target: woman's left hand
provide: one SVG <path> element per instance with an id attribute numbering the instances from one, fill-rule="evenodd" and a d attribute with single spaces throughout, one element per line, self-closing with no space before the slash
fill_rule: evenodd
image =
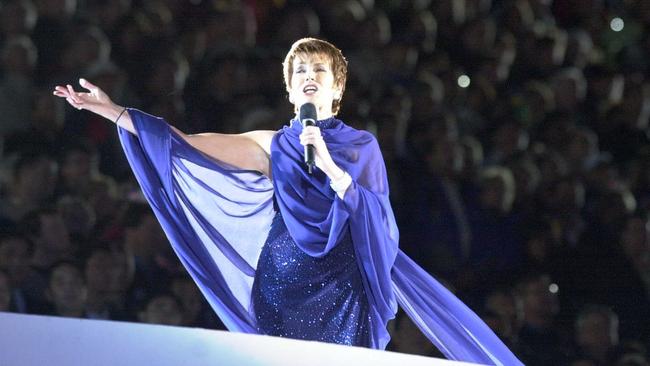
<path id="1" fill-rule="evenodd" d="M 314 155 L 315 165 L 331 178 L 339 177 L 343 172 L 334 162 L 332 159 L 326 144 L 323 139 L 320 128 L 316 126 L 305 126 L 300 136 L 300 143 L 304 146 L 311 144 L 314 148 Z"/>

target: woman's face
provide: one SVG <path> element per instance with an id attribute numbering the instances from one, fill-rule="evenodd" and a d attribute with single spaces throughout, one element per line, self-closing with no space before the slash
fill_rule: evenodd
<path id="1" fill-rule="evenodd" d="M 329 118 L 332 114 L 332 101 L 341 98 L 341 90 L 334 82 L 334 76 L 329 58 L 324 55 L 315 55 L 299 55 L 294 58 L 293 63 L 293 71 L 291 77 L 291 86 L 289 94 L 289 98 L 296 108 L 296 110 L 302 105 L 306 103 L 314 103 L 318 112 L 318 119 Z"/>

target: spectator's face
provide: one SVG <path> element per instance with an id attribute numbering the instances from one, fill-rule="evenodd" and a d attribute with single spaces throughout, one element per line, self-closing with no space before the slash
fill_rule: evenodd
<path id="1" fill-rule="evenodd" d="M 608 229 L 613 230 L 618 225 L 623 223 L 627 214 L 630 213 L 626 202 L 626 198 L 623 192 L 617 192 L 611 193 L 605 195 L 599 199 L 596 205 L 596 210 L 595 214 L 600 224 L 605 225 Z"/>
<path id="2" fill-rule="evenodd" d="M 24 45 L 14 44 L 7 49 L 3 59 L 3 67 L 6 74 L 16 74 L 29 76 L 33 69 L 34 63 L 30 56 L 29 50 Z"/>
<path id="3" fill-rule="evenodd" d="M 600 100 L 606 100 L 610 96 L 613 85 L 614 78 L 610 76 L 595 76 L 588 79 L 588 87 L 590 95 Z"/>
<path id="4" fill-rule="evenodd" d="M 50 94 L 40 91 L 34 97 L 32 113 L 32 124 L 36 130 L 46 135 L 49 135 L 53 132 L 57 132 L 62 129 L 64 122 L 64 106 L 62 101 L 57 98 L 52 98 Z M 56 172 L 56 165 L 52 169 Z"/>
<path id="5" fill-rule="evenodd" d="M 161 248 L 166 247 L 167 243 L 166 237 L 159 223 L 153 215 L 148 215 L 143 218 L 141 223 L 137 230 L 139 234 L 141 244 L 149 246 L 152 250 L 156 250 Z"/>
<path id="6" fill-rule="evenodd" d="M 355 40 L 359 46 L 368 49 L 378 49 L 388 42 L 390 34 L 386 30 L 382 29 L 380 20 L 376 18 L 366 20 L 360 23 L 357 28 Z M 378 54 L 374 55 L 378 57 Z"/>
<path id="7" fill-rule="evenodd" d="M 576 132 L 570 141 L 566 151 L 569 160 L 575 163 L 579 163 L 581 164 L 594 154 L 597 152 L 597 148 L 586 133 L 582 132 Z"/>
<path id="8" fill-rule="evenodd" d="M 404 318 L 399 319 L 399 325 L 396 331 L 394 331 L 391 337 L 394 341 L 397 352 L 410 354 L 423 355 L 428 356 L 435 352 L 434 346 L 432 344 L 409 318 L 404 317 Z"/>
<path id="9" fill-rule="evenodd" d="M 546 197 L 548 205 L 558 212 L 569 212 L 578 209 L 582 207 L 582 200 L 583 188 L 578 182 L 571 180 L 564 180 L 557 183 L 552 187 L 550 187 L 550 191 Z"/>
<path id="10" fill-rule="evenodd" d="M 602 7 L 603 0 L 571 0 L 570 3 L 572 3 L 575 13 L 580 16 L 586 18 L 593 17 L 597 17 L 597 14 L 601 11 Z"/>
<path id="11" fill-rule="evenodd" d="M 146 261 L 150 261 L 156 258 L 162 258 L 171 254 L 172 250 L 162 228 L 159 223 L 152 214 L 147 214 L 140 219 L 140 224 L 136 227 L 131 227 L 126 229 L 126 241 L 130 252 L 136 257 Z"/>
<path id="12" fill-rule="evenodd" d="M 569 39 L 567 45 L 566 58 L 570 64 L 578 67 L 583 68 L 588 61 L 591 52 L 593 48 L 589 35 L 585 33 L 585 34 L 580 36 L 573 35 L 569 35 Z"/>
<path id="13" fill-rule="evenodd" d="M 458 141 L 454 138 L 441 138 L 435 142 L 431 149 L 431 153 L 429 162 L 429 166 L 435 174 L 444 175 L 452 175 L 462 170 L 462 166 L 464 158 L 463 155 L 463 151 Z"/>
<path id="14" fill-rule="evenodd" d="M 411 115 L 413 119 L 421 121 L 428 120 L 432 120 L 435 112 L 441 104 L 444 98 L 444 93 L 442 84 L 435 83 L 429 87 L 424 86 L 424 85 L 411 93 L 412 102 L 411 109 Z"/>
<path id="15" fill-rule="evenodd" d="M 551 317 L 558 313 L 559 307 L 557 296 L 549 290 L 550 282 L 547 278 L 541 278 L 527 285 L 523 299 L 524 313 L 524 317 L 528 314 L 539 316 Z"/>
<path id="16" fill-rule="evenodd" d="M 623 117 L 623 122 L 629 126 L 627 127 L 631 129 L 640 128 L 644 128 L 647 126 L 647 122 L 641 123 L 639 122 L 640 118 L 639 117 L 647 107 L 648 101 L 648 92 L 646 88 L 636 85 L 630 85 L 633 83 L 626 81 L 627 85 L 621 103 L 624 119 Z"/>
<path id="17" fill-rule="evenodd" d="M 178 303 L 173 298 L 166 296 L 160 296 L 151 300 L 147 305 L 145 313 L 141 314 L 141 320 L 147 323 L 154 324 L 177 325 L 182 325 L 182 313 Z"/>
<path id="18" fill-rule="evenodd" d="M 120 47 L 126 55 L 131 55 L 141 50 L 144 46 L 145 40 L 145 36 L 144 32 L 139 24 L 135 21 L 131 21 L 123 25 L 118 31 L 119 32 L 118 37 Z"/>
<path id="19" fill-rule="evenodd" d="M 1 273 L 0 274 L 0 312 L 9 310 L 10 301 L 11 297 L 11 292 L 9 284 L 9 280 L 7 276 Z"/>
<path id="20" fill-rule="evenodd" d="M 531 20 L 531 16 L 529 7 L 525 6 L 521 6 L 520 4 L 527 4 L 522 2 L 511 2 L 507 7 L 503 17 L 503 22 L 508 29 L 514 32 L 518 33 L 523 32 L 526 28 L 530 26 Z"/>
<path id="21" fill-rule="evenodd" d="M 111 273 L 110 282 L 109 288 L 112 293 L 117 294 L 123 293 L 126 289 L 130 287 L 133 277 L 133 263 L 128 261 L 127 256 L 123 253 L 115 253 L 113 256 L 115 268 Z"/>
<path id="22" fill-rule="evenodd" d="M 31 165 L 23 167 L 19 173 L 15 184 L 21 191 L 35 201 L 42 200 L 50 197 L 54 189 L 56 178 L 56 164 L 50 159 L 44 157 L 33 162 Z"/>
<path id="23" fill-rule="evenodd" d="M 89 188 L 89 202 L 96 216 L 97 220 L 101 220 L 104 218 L 109 218 L 113 217 L 118 209 L 118 201 L 116 198 L 116 194 L 112 186 L 109 181 L 91 181 Z"/>
<path id="24" fill-rule="evenodd" d="M 538 123 L 542 121 L 545 117 L 548 109 L 548 104 L 546 100 L 539 92 L 535 91 L 530 91 L 526 96 L 526 105 L 530 114 L 530 123 Z"/>
<path id="25" fill-rule="evenodd" d="M 205 92 L 214 99 L 219 102 L 225 102 L 230 100 L 240 93 L 244 93 L 247 89 L 247 85 L 246 81 L 249 76 L 249 71 L 245 64 L 234 60 L 225 60 L 216 65 L 216 70 L 207 77 L 205 85 Z M 263 78 L 258 72 L 257 78 Z"/>
<path id="26" fill-rule="evenodd" d="M 412 71 L 417 63 L 418 57 L 418 50 L 407 44 L 399 43 L 392 43 L 383 50 L 382 57 L 383 55 L 384 72 L 391 74 L 398 75 L 411 74 Z"/>
<path id="27" fill-rule="evenodd" d="M 635 5 L 635 13 L 642 19 L 643 19 L 645 24 L 650 24 L 650 2 L 642 0 L 636 0 L 634 1 Z"/>
<path id="28" fill-rule="evenodd" d="M 296 108 L 296 109 L 305 103 L 313 103 L 316 107 L 319 113 L 327 114 L 331 112 L 333 100 L 341 98 L 341 88 L 335 85 L 331 62 L 325 55 L 297 55 L 293 61 L 293 73 L 291 76 L 291 87 L 289 93 L 289 98 Z"/>
<path id="29" fill-rule="evenodd" d="M 0 10 L 0 26 L 5 39 L 11 35 L 26 34 L 30 33 L 34 25 L 34 20 L 29 18 L 31 15 L 26 7 L 18 1 L 12 1 L 14 2 L 9 2 Z"/>
<path id="30" fill-rule="evenodd" d="M 0 269 L 6 270 L 16 283 L 20 283 L 29 270 L 29 244 L 23 239 L 13 237 L 15 238 L 8 238 L 0 242 Z"/>
<path id="31" fill-rule="evenodd" d="M 318 34 L 320 25 L 319 20 L 315 13 L 308 9 L 298 9 L 287 13 L 274 36 L 276 41 L 283 46 L 290 47 L 295 40 L 308 35 L 314 36 Z"/>
<path id="32" fill-rule="evenodd" d="M 57 213 L 53 214 L 41 215 L 40 219 L 41 221 L 41 234 L 38 241 L 46 246 L 46 250 L 61 251 L 66 251 L 71 249 L 71 244 L 68 230 L 66 227 L 62 217 Z"/>
<path id="33" fill-rule="evenodd" d="M 208 17 L 203 30 L 206 35 L 207 46 L 219 49 L 219 47 L 240 49 L 247 46 L 253 46 L 255 42 L 255 36 L 257 25 L 253 10 L 249 11 L 243 6 L 239 7 L 241 8 L 226 12 L 219 16 Z"/>
<path id="34" fill-rule="evenodd" d="M 182 301 L 184 312 L 185 323 L 189 325 L 194 320 L 201 310 L 202 302 L 202 296 L 194 282 L 188 279 L 181 279 L 173 282 L 172 287 L 172 291 L 175 296 Z"/>
<path id="35" fill-rule="evenodd" d="M 479 141 L 473 142 L 466 142 L 461 143 L 463 161 L 462 163 L 463 171 L 469 175 L 472 176 L 478 168 L 482 163 L 483 159 L 483 151 L 482 146 Z"/>
<path id="36" fill-rule="evenodd" d="M 628 258 L 633 259 L 643 255 L 643 253 L 650 251 L 649 231 L 650 227 L 647 221 L 637 217 L 628 220 L 622 234 L 622 243 L 624 252 Z"/>
<path id="37" fill-rule="evenodd" d="M 526 251 L 527 257 L 537 262 L 545 262 L 549 255 L 549 251 L 552 246 L 550 238 L 549 239 L 550 234 L 548 235 L 540 235 L 530 238 L 526 243 Z"/>
<path id="38" fill-rule="evenodd" d="M 107 252 L 100 251 L 95 253 L 87 260 L 85 271 L 87 287 L 90 292 L 106 292 L 110 291 L 110 285 L 114 280 L 113 278 L 119 269 L 117 267 L 112 255 Z"/>
<path id="39" fill-rule="evenodd" d="M 595 313 L 587 315 L 583 322 L 576 328 L 576 341 L 580 347 L 590 350 L 600 350 L 607 349 L 615 345 L 618 339 L 617 333 L 617 329 L 613 329 L 608 317 L 603 314 Z"/>
<path id="40" fill-rule="evenodd" d="M 75 268 L 67 265 L 63 265 L 55 268 L 52 273 L 50 279 L 49 290 L 52 302 L 57 309 L 66 310 L 73 310 L 80 311 L 84 309 L 86 300 L 86 288 L 81 273 Z"/>
<path id="41" fill-rule="evenodd" d="M 465 51 L 472 55 L 479 56 L 487 54 L 488 51 L 492 51 L 495 43 L 495 33 L 493 24 L 488 20 L 479 21 L 474 23 L 466 29 L 462 36 L 461 42 Z"/>
<path id="42" fill-rule="evenodd" d="M 505 156 L 509 156 L 521 150 L 525 150 L 528 144 L 528 140 L 522 128 L 512 123 L 507 123 L 500 126 L 495 132 L 492 138 L 495 148 L 502 152 Z"/>
<path id="43" fill-rule="evenodd" d="M 80 182 L 86 182 L 90 179 L 92 158 L 89 154 L 79 151 L 71 151 L 67 156 L 61 168 L 61 174 L 66 183 L 73 184 Z"/>
<path id="44" fill-rule="evenodd" d="M 618 167 L 611 163 L 603 163 L 596 166 L 589 170 L 585 176 L 587 185 L 596 190 L 602 191 L 606 191 L 611 187 L 616 186 L 620 181 L 620 175 L 617 168 Z"/>
<path id="45" fill-rule="evenodd" d="M 512 335 L 512 333 L 509 326 L 502 317 L 497 315 L 493 314 L 489 316 L 482 316 L 482 320 L 486 323 L 491 330 L 501 337 L 508 338 Z"/>
<path id="46" fill-rule="evenodd" d="M 562 157 L 558 155 L 548 155 L 543 157 L 539 160 L 538 164 L 540 172 L 540 183 L 548 183 L 557 180 L 562 173 L 563 172 L 565 163 Z"/>
<path id="47" fill-rule="evenodd" d="M 522 199 L 534 193 L 538 184 L 539 171 L 537 167 L 533 162 L 527 161 L 521 161 L 510 166 L 515 182 L 516 196 L 518 199 Z"/>
<path id="48" fill-rule="evenodd" d="M 57 204 L 57 209 L 60 214 L 69 233 L 84 236 L 84 237 L 88 235 L 92 229 L 95 223 L 95 215 L 90 205 L 83 198 L 64 196 Z"/>
<path id="49" fill-rule="evenodd" d="M 558 110 L 565 111 L 571 111 L 575 110 L 579 102 L 577 87 L 576 82 L 569 78 L 563 78 L 556 81 L 554 88 L 555 98 Z"/>
<path id="50" fill-rule="evenodd" d="M 171 92 L 180 92 L 183 86 L 178 82 L 180 69 L 179 69 L 178 65 L 170 61 L 161 61 L 154 65 L 152 73 L 146 84 L 148 96 L 159 97 L 163 97 L 167 95 Z"/>
<path id="51" fill-rule="evenodd" d="M 502 179 L 498 178 L 494 178 L 486 181 L 484 185 L 481 188 L 481 193 L 480 198 L 482 206 L 485 208 L 501 212 L 506 211 L 505 198 L 505 191 L 506 189 L 505 184 Z"/>
<path id="52" fill-rule="evenodd" d="M 77 0 L 36 0 L 35 3 L 37 6 L 39 15 L 41 15 L 47 18 L 59 20 L 69 18 L 76 10 Z"/>
<path id="53" fill-rule="evenodd" d="M 73 72 L 77 70 L 83 70 L 93 65 L 93 64 L 105 61 L 107 55 L 103 54 L 102 48 L 105 47 L 101 40 L 97 38 L 93 35 L 88 33 L 75 34 L 71 42 L 63 52 L 62 61 L 63 65 L 68 71 Z"/>
<path id="54" fill-rule="evenodd" d="M 509 328 L 514 329 L 518 321 L 517 316 L 518 318 L 515 300 L 512 296 L 507 295 L 503 293 L 494 293 L 486 299 L 486 307 L 497 314 L 507 322 Z"/>

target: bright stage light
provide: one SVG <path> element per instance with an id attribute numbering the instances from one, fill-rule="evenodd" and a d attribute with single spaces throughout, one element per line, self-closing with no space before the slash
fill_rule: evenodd
<path id="1" fill-rule="evenodd" d="M 470 85 L 471 81 L 468 75 L 462 74 L 464 75 L 460 75 L 457 80 L 458 86 L 460 86 L 462 88 L 466 88 Z"/>
<path id="2" fill-rule="evenodd" d="M 613 31 L 618 32 L 620 32 L 624 27 L 624 21 L 619 17 L 614 17 L 610 22 L 610 27 Z"/>

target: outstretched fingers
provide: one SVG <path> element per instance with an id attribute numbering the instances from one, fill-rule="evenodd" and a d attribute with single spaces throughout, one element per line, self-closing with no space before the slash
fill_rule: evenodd
<path id="1" fill-rule="evenodd" d="M 69 97 L 70 98 L 76 103 L 81 104 L 82 102 L 82 101 L 78 94 L 69 83 L 67 86 Z"/>
<path id="2" fill-rule="evenodd" d="M 53 90 L 53 94 L 60 97 L 67 98 L 69 95 L 67 88 L 60 86 L 56 86 L 54 92 Z"/>
<path id="3" fill-rule="evenodd" d="M 53 92 L 54 95 L 60 97 L 65 98 L 68 103 L 72 106 L 77 109 L 82 109 L 83 102 L 69 84 L 65 87 L 61 86 L 56 86 Z"/>
<path id="4" fill-rule="evenodd" d="M 79 84 L 90 92 L 92 93 L 96 93 L 97 92 L 99 88 L 85 79 L 84 78 L 80 78 L 79 80 Z"/>

